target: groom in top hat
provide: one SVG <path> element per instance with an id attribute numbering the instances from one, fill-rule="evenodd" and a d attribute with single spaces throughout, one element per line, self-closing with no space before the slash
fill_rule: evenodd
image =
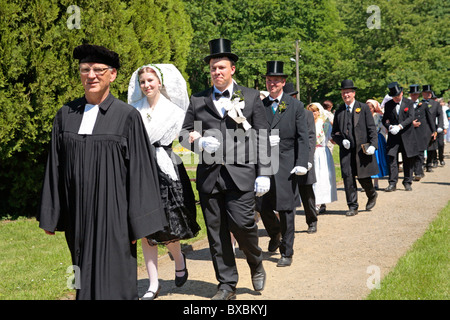
<path id="1" fill-rule="evenodd" d="M 269 96 L 263 99 L 267 120 L 271 130 L 269 138 L 272 148 L 272 153 L 279 155 L 279 164 L 278 169 L 271 178 L 271 188 L 262 198 L 257 200 L 262 220 L 271 239 L 269 243 L 269 251 L 273 252 L 280 246 L 281 257 L 277 263 L 278 267 L 290 266 L 292 262 L 295 227 L 295 194 L 297 186 L 297 176 L 304 176 L 308 171 L 309 150 L 308 129 L 305 110 L 302 102 L 283 92 L 287 76 L 283 72 L 283 61 L 267 61 L 266 85 Z M 274 210 L 278 212 L 280 219 L 275 216 Z M 281 234 L 281 243 L 279 240 Z"/>
<path id="2" fill-rule="evenodd" d="M 369 106 L 366 104 L 355 100 L 355 90 L 357 89 L 352 80 L 344 80 L 341 84 L 341 96 L 344 102 L 335 113 L 332 131 L 332 138 L 340 147 L 340 154 L 341 172 L 344 183 L 347 203 L 349 210 L 345 215 L 350 216 L 357 215 L 358 211 L 356 175 L 368 198 L 366 206 L 366 210 L 371 210 L 376 204 L 377 193 L 372 182 L 371 176 L 377 174 L 379 170 L 377 162 L 374 154 L 378 145 L 377 130 Z"/>
<path id="3" fill-rule="evenodd" d="M 403 184 L 407 192 L 412 190 L 411 186 L 413 179 L 412 175 L 413 173 L 414 158 L 419 154 L 418 149 L 416 135 L 414 127 L 412 123 L 414 119 L 414 103 L 409 99 L 403 98 L 403 88 L 397 82 L 393 82 L 388 85 L 389 95 L 393 98 L 385 104 L 385 109 L 382 120 L 382 123 L 388 130 L 387 146 L 386 144 L 389 167 L 389 185 L 384 191 L 389 192 L 396 191 L 396 186 L 398 179 L 398 153 L 402 153 L 404 175 Z"/>
<path id="4" fill-rule="evenodd" d="M 192 95 L 180 136 L 180 142 L 186 147 L 200 154 L 202 159 L 197 167 L 197 187 L 207 229 L 209 244 L 217 280 L 219 281 L 218 290 L 213 299 L 218 300 L 234 299 L 238 277 L 234 253 L 230 236 L 231 231 L 239 244 L 239 248 L 245 253 L 250 268 L 253 286 L 256 292 L 263 290 L 266 277 L 262 262 L 262 251 L 258 245 L 258 236 L 254 210 L 255 196 L 261 196 L 270 189 L 270 147 L 267 135 L 269 127 L 258 91 L 238 85 L 232 81 L 238 56 L 231 52 L 231 42 L 226 39 L 217 39 L 209 41 L 210 53 L 204 60 L 209 66 L 213 86 L 199 93 Z M 255 156 L 255 141 L 258 149 Z"/>

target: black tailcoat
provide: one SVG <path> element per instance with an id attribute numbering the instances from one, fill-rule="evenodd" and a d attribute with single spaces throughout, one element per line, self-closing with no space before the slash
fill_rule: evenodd
<path id="1" fill-rule="evenodd" d="M 357 101 L 355 101 L 352 111 L 352 132 L 347 132 L 346 126 L 347 120 L 347 113 L 345 104 L 341 105 L 335 114 L 331 137 L 340 147 L 340 154 L 341 172 L 343 177 L 356 176 L 359 178 L 365 178 L 377 174 L 379 170 L 375 155 L 367 155 L 363 152 L 361 144 L 369 143 L 376 148 L 378 148 L 378 140 L 376 127 L 370 109 L 367 104 Z M 342 142 L 345 139 L 352 140 L 349 135 L 353 135 L 354 144 L 348 150 L 343 147 Z M 355 166 L 352 171 L 352 153 L 355 154 Z"/>
<path id="2" fill-rule="evenodd" d="M 419 127 L 415 127 L 415 130 L 418 148 L 419 151 L 422 152 L 427 149 L 430 142 L 431 137 L 432 133 L 436 131 L 436 123 L 432 117 L 427 103 L 419 102 L 415 109 L 415 113 L 414 118 L 421 123 Z"/>
<path id="3" fill-rule="evenodd" d="M 292 210 L 296 207 L 294 203 L 297 179 L 297 175 L 289 173 L 296 166 L 308 167 L 309 155 L 309 151 L 308 128 L 306 120 L 306 111 L 302 102 L 284 93 L 279 104 L 287 106 L 281 113 L 279 107 L 274 115 L 271 107 L 272 103 L 268 97 L 263 100 L 267 119 L 272 134 L 277 133 L 280 138 L 280 142 L 278 146 L 278 152 L 276 152 L 276 148 L 272 148 L 272 161 L 274 172 L 271 182 L 271 190 L 263 198 L 274 197 L 276 205 L 273 209 L 278 211 L 285 210 Z"/>
<path id="4" fill-rule="evenodd" d="M 414 119 L 414 104 L 410 99 L 402 98 L 398 115 L 397 116 L 396 107 L 397 104 L 392 99 L 385 104 L 385 108 L 382 120 L 383 125 L 389 130 L 389 125 L 397 125 L 401 124 L 403 127 L 398 134 L 394 135 L 389 132 L 387 140 L 387 153 L 391 156 L 397 156 L 391 153 L 393 146 L 402 143 L 408 158 L 415 157 L 418 153 L 418 148 L 415 130 L 412 122 Z"/>

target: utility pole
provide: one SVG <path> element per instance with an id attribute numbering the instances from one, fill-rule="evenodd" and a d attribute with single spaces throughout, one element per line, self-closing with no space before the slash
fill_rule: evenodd
<path id="1" fill-rule="evenodd" d="M 296 59 L 295 57 L 296 63 L 296 90 L 298 91 L 297 98 L 299 100 L 300 100 L 300 96 L 299 75 L 299 50 L 300 52 L 299 44 L 299 40 L 296 40 Z"/>

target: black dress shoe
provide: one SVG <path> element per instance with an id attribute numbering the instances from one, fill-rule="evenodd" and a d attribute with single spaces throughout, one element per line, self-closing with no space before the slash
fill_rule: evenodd
<path id="1" fill-rule="evenodd" d="M 235 291 L 231 291 L 224 289 L 219 289 L 215 295 L 210 299 L 213 300 L 232 300 L 236 299 L 236 293 Z"/>
<path id="2" fill-rule="evenodd" d="M 142 300 L 153 300 L 157 298 L 161 289 L 161 285 L 159 285 L 157 291 L 155 292 L 148 290 L 141 299 Z"/>
<path id="3" fill-rule="evenodd" d="M 412 189 L 411 184 L 405 184 L 404 183 L 405 191 L 412 191 Z"/>
<path id="4" fill-rule="evenodd" d="M 354 216 L 358 214 L 358 210 L 356 209 L 350 209 L 347 213 L 346 211 L 346 216 Z"/>
<path id="5" fill-rule="evenodd" d="M 178 288 L 179 287 L 183 286 L 186 281 L 187 281 L 188 277 L 188 272 L 186 262 L 186 258 L 184 253 L 182 253 L 184 260 L 184 262 L 185 268 L 181 270 L 175 270 L 175 272 L 183 272 L 184 270 L 185 274 L 181 277 L 175 276 L 175 284 Z"/>
<path id="6" fill-rule="evenodd" d="M 373 197 L 369 198 L 367 203 L 366 206 L 366 210 L 370 210 L 375 206 L 377 197 L 378 197 L 378 193 L 375 193 L 375 195 Z"/>
<path id="7" fill-rule="evenodd" d="M 251 276 L 253 287 L 255 291 L 261 291 L 263 290 L 265 285 L 266 275 L 265 270 L 261 267 L 262 270 L 260 271 L 252 272 L 252 276 Z"/>
<path id="8" fill-rule="evenodd" d="M 317 231 L 317 222 L 312 222 L 309 226 L 307 230 L 308 235 L 309 234 L 316 233 Z"/>
<path id="9" fill-rule="evenodd" d="M 385 192 L 391 192 L 396 190 L 396 186 L 391 184 L 385 189 Z"/>
<path id="10" fill-rule="evenodd" d="M 426 172 L 433 172 L 432 168 L 431 167 L 427 167 L 426 170 Z"/>
<path id="11" fill-rule="evenodd" d="M 414 181 L 420 181 L 423 176 L 424 175 L 415 175 L 414 177 Z"/>
<path id="12" fill-rule="evenodd" d="M 271 252 L 275 252 L 277 250 L 281 243 L 281 233 L 278 233 L 275 237 L 271 238 L 268 245 L 268 251 Z"/>
<path id="13" fill-rule="evenodd" d="M 278 260 L 277 267 L 286 267 L 291 265 L 292 263 L 292 257 L 284 256 L 283 256 Z"/>
<path id="14" fill-rule="evenodd" d="M 445 161 L 441 160 L 443 161 L 440 161 L 440 165 L 443 166 L 445 166 Z"/>

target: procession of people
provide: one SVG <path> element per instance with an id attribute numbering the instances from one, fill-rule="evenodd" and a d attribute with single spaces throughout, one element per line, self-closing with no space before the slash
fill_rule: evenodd
<path id="1" fill-rule="evenodd" d="M 211 258 L 218 284 L 213 300 L 235 300 L 239 276 L 233 244 L 234 238 L 247 259 L 253 289 L 258 292 L 264 290 L 267 278 L 263 258 L 264 249 L 259 246 L 256 212 L 260 217 L 270 239 L 267 251 L 281 253 L 276 267 L 289 268 L 294 258 L 295 219 L 297 207 L 303 207 L 309 234 L 318 232 L 319 214 L 326 212 L 327 204 L 337 201 L 335 164 L 332 155 L 333 146 L 337 144 L 349 218 L 359 213 L 357 180 L 367 196 L 366 211 L 375 208 L 379 190 L 378 179 L 387 177 L 389 185 L 384 192 L 396 191 L 399 172 L 403 171 L 403 187 L 407 192 L 428 172 L 445 163 L 442 155 L 448 127 L 447 109 L 434 100 L 431 85 L 411 84 L 408 98 L 398 82 L 387 84 L 389 98 L 381 104 L 373 98 L 361 103 L 356 98 L 357 86 L 349 79 L 344 79 L 339 88 L 343 102 L 333 115 L 331 102 L 304 105 L 289 86 L 282 61 L 267 61 L 265 79 L 268 95 L 261 96 L 259 91 L 239 84 L 233 79 L 239 58 L 231 49 L 231 40 L 220 38 L 209 41 L 210 54 L 203 59 L 209 68 L 212 86 L 189 97 L 186 83 L 178 69 L 172 64 L 149 63 L 138 67 L 130 77 L 127 104 L 111 95 L 110 86 L 116 78 L 120 65 L 119 54 L 101 46 L 84 44 L 74 48 L 73 57 L 79 61 L 80 80 L 85 92 L 83 97 L 65 104 L 55 116 L 37 220 L 46 234 L 65 233 L 73 264 L 78 267 L 80 284 L 76 291 L 76 299 L 152 300 L 157 298 L 161 287 L 158 280 L 158 244 L 166 245 L 175 261 L 175 285 L 181 288 L 188 280 L 188 263 L 180 245 L 180 240 L 194 238 L 200 229 L 193 189 L 182 160 L 172 150 L 172 143 L 177 138 L 182 146 L 200 155 L 195 178 L 200 206 L 205 222 Z M 144 296 L 138 298 L 136 242 L 140 238 L 150 286 Z"/>

